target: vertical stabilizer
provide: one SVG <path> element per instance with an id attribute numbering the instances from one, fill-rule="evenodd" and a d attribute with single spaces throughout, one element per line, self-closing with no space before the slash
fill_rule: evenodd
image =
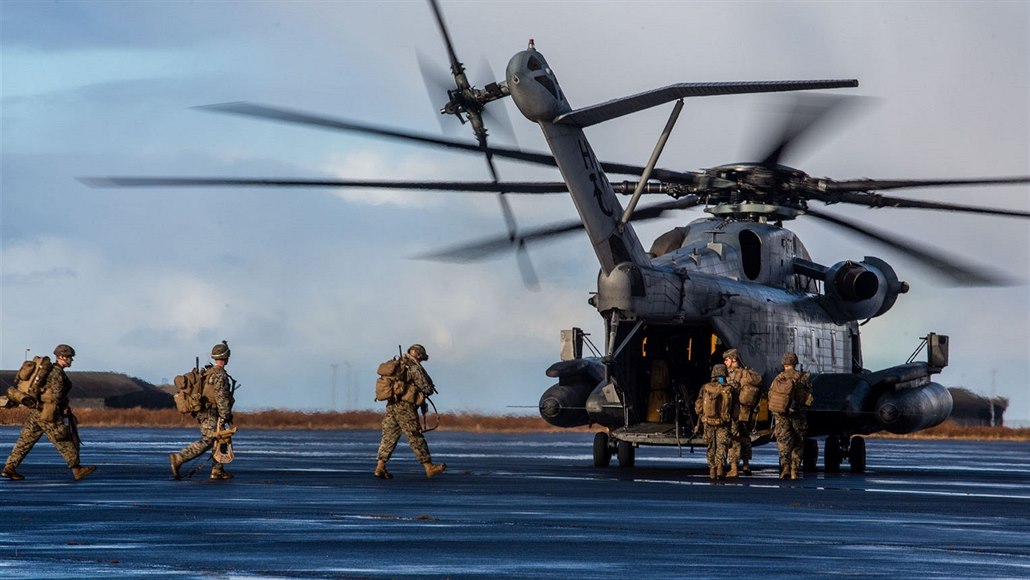
<path id="1" fill-rule="evenodd" d="M 605 275 L 610 274 L 619 263 L 630 262 L 643 268 L 650 263 L 646 253 L 630 224 L 620 225 L 623 209 L 581 128 L 573 125 L 558 125 L 553 122 L 558 116 L 572 111 L 553 73 L 542 56 L 531 45 L 530 49 L 516 54 L 509 63 L 506 77 L 511 96 L 522 113 L 540 126 L 571 194 Z"/>

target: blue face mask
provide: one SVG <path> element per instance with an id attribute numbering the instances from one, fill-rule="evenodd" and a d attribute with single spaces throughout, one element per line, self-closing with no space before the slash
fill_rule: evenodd
<path id="1" fill-rule="evenodd" d="M 718 379 L 717 379 L 719 383 L 725 383 L 725 377 L 718 377 Z"/>

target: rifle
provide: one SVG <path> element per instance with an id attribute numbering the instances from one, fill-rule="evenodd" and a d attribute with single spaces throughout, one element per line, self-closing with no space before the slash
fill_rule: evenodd
<path id="1" fill-rule="evenodd" d="M 439 414 L 435 405 L 428 396 L 427 396 L 420 410 L 422 411 L 422 432 L 424 433 L 432 431 L 439 427 L 440 423 Z M 436 421 L 434 427 L 429 427 L 426 409 L 426 403 L 431 406 L 436 417 Z"/>
<path id="2" fill-rule="evenodd" d="M 71 410 L 70 408 L 66 408 L 64 412 L 64 417 L 67 421 L 66 423 L 69 428 L 72 443 L 74 444 L 76 448 L 80 448 L 82 445 L 78 430 L 78 423 L 77 418 Z"/>

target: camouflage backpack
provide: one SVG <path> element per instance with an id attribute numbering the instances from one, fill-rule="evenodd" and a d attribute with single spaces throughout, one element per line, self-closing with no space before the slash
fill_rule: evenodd
<path id="1" fill-rule="evenodd" d="M 210 365 L 199 369 L 199 365 L 186 373 L 174 377 L 174 384 L 177 390 L 173 396 L 177 410 L 184 414 L 196 414 L 206 408 L 206 398 L 204 394 L 204 386 L 206 382 L 206 376 Z"/>
<path id="2" fill-rule="evenodd" d="M 761 398 L 761 375 L 754 371 L 749 369 L 743 369 L 744 371 L 740 377 L 740 386 L 738 396 L 738 401 L 741 405 L 749 408 L 753 408 L 757 406 Z"/>
<path id="3" fill-rule="evenodd" d="M 807 379 L 806 374 L 796 371 L 790 371 L 779 374 L 774 380 L 770 387 L 769 394 L 769 410 L 774 413 L 787 414 L 797 410 L 799 405 L 804 406 L 811 401 L 798 401 L 799 393 L 797 389 L 798 384 Z"/>
<path id="4" fill-rule="evenodd" d="M 705 424 L 712 425 L 719 425 L 729 420 L 729 407 L 728 402 L 723 385 L 716 383 L 710 383 L 702 387 L 701 395 L 701 417 Z M 717 388 L 709 388 L 714 384 Z"/>
<path id="5" fill-rule="evenodd" d="M 380 364 L 377 368 L 378 377 L 375 384 L 375 401 L 390 401 L 398 399 L 405 392 L 404 369 L 398 356 Z"/>
<path id="6" fill-rule="evenodd" d="M 53 366 L 49 356 L 36 356 L 31 360 L 26 360 L 22 365 L 16 375 L 17 387 L 10 387 L 7 391 L 8 400 L 16 405 L 21 404 L 30 408 L 37 408 L 39 405 L 41 392 L 46 378 Z"/>

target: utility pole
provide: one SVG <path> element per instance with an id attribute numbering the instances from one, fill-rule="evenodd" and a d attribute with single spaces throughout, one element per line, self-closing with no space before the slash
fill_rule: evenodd
<path id="1" fill-rule="evenodd" d="M 347 396 L 347 410 L 355 410 L 356 404 L 354 397 L 352 375 L 352 368 L 349 361 L 345 360 L 343 363 L 346 367 L 347 372 L 346 376 Z"/>
<path id="2" fill-rule="evenodd" d="M 996 379 L 997 369 L 992 369 L 991 374 L 991 392 L 989 404 L 990 404 L 990 426 L 992 427 L 996 426 L 995 408 L 996 386 Z"/>
<path id="3" fill-rule="evenodd" d="M 335 412 L 337 409 L 337 375 L 339 364 L 337 363 L 331 363 L 332 373 L 332 388 L 331 407 L 331 411 Z"/>

